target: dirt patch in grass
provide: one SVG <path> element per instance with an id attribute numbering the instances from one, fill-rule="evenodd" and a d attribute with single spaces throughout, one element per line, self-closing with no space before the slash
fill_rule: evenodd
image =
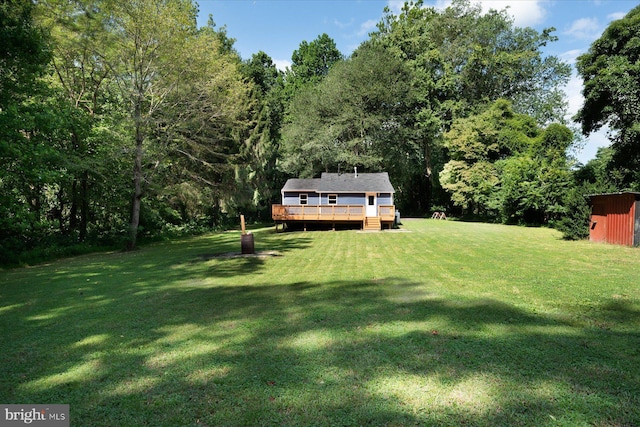
<path id="1" fill-rule="evenodd" d="M 242 258 L 261 258 L 278 257 L 283 255 L 277 251 L 257 251 L 252 254 L 244 254 L 237 252 L 231 252 L 215 254 L 201 254 L 198 258 L 203 261 L 208 261 L 214 259 L 219 259 Z"/>

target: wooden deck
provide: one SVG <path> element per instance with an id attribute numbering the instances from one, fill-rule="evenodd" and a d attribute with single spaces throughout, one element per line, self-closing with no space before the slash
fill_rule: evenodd
<path id="1" fill-rule="evenodd" d="M 353 222 L 361 222 L 365 225 L 366 215 L 366 210 L 364 205 L 278 205 L 274 204 L 272 207 L 272 219 L 277 222 L 300 221 Z M 388 224 L 393 222 L 395 218 L 395 207 L 392 205 L 380 205 L 378 208 L 378 218 L 381 224 L 384 223 Z"/>

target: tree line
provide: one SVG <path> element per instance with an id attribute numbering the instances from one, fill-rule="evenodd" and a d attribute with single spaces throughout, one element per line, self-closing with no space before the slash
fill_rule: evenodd
<path id="1" fill-rule="evenodd" d="M 586 165 L 577 165 L 571 154 L 581 141 L 578 130 L 567 126 L 564 86 L 571 74 L 570 66 L 554 56 L 544 56 L 542 47 L 557 40 L 552 28 L 542 31 L 516 27 L 505 11 L 482 12 L 480 7 L 465 0 L 457 0 L 444 10 L 425 7 L 421 1 L 406 3 L 398 15 L 386 8 L 376 30 L 348 57 L 343 56 L 327 33 L 300 44 L 287 71 L 279 71 L 269 56 L 261 51 L 244 61 L 234 49 L 234 40 L 210 18 L 206 27 L 197 27 L 197 4 L 192 0 L 143 0 L 132 2 L 105 0 L 8 0 L 0 4 L 0 182 L 0 253 L 2 264 L 85 250 L 101 245 L 135 247 L 139 239 L 198 232 L 231 224 L 240 212 L 256 220 L 269 220 L 271 204 L 279 202 L 279 191 L 287 177 L 313 177 L 324 171 L 388 171 L 396 190 L 396 206 L 407 214 L 425 215 L 436 209 L 508 223 L 549 224 L 561 228 L 568 237 L 579 238 L 587 234 L 588 208 L 583 194 L 639 188 L 637 35 L 639 8 L 614 23 L 578 62 L 578 70 L 585 80 L 585 104 L 577 116 L 586 135 L 608 123 L 614 143 Z"/>

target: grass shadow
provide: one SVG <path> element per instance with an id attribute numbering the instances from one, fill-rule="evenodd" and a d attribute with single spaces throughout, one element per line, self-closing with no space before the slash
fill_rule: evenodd
<path id="1" fill-rule="evenodd" d="M 74 425 L 465 425 L 552 425 L 556 424 L 633 425 L 640 421 L 637 335 L 576 326 L 490 299 L 443 299 L 423 285 L 392 277 L 368 281 L 343 280 L 318 284 L 307 280 L 285 285 L 269 284 L 172 288 L 162 286 L 176 277 L 164 275 L 156 284 L 128 294 L 117 288 L 83 303 L 58 308 L 37 304 L 19 308 L 1 349 L 1 401 L 70 403 Z M 624 319 L 635 314 L 631 307 L 617 307 Z"/>

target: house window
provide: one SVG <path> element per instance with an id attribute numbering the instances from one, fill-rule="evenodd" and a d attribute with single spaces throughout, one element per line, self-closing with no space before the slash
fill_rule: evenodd
<path id="1" fill-rule="evenodd" d="M 329 194 L 328 197 L 328 204 L 331 205 L 336 205 L 337 203 L 337 194 Z"/>
<path id="2" fill-rule="evenodd" d="M 375 204 L 375 196 L 371 195 L 369 195 L 368 198 L 368 205 L 370 206 L 374 206 Z"/>
<path id="3" fill-rule="evenodd" d="M 302 205 L 307 205 L 308 203 L 308 195 L 306 194 L 300 194 L 299 197 L 299 204 Z"/>

